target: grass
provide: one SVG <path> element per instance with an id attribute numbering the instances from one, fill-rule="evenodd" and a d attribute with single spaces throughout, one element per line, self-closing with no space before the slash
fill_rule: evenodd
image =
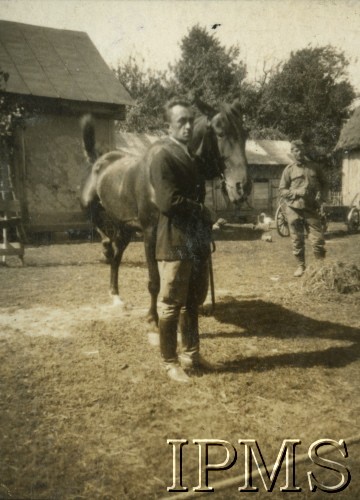
<path id="1" fill-rule="evenodd" d="M 9 259 L 9 267 L 1 268 L 0 365 L 0 425 L 1 431 L 0 498 L 45 499 L 134 499 L 177 498 L 165 490 L 172 484 L 172 449 L 166 439 L 183 438 L 190 442 L 184 449 L 184 483 L 191 488 L 198 483 L 198 450 L 192 439 L 222 439 L 234 444 L 238 451 L 238 461 L 229 471 L 210 472 L 210 482 L 236 476 L 244 471 L 244 459 L 238 438 L 257 439 L 268 465 L 275 460 L 283 439 L 300 439 L 299 454 L 305 453 L 312 442 L 320 438 L 345 439 L 357 432 L 360 406 L 358 384 L 360 323 L 357 312 L 358 292 L 343 294 L 333 290 L 312 294 L 292 274 L 294 266 L 289 240 L 273 237 L 273 242 L 237 240 L 218 241 L 213 260 L 217 301 L 214 315 L 203 315 L 200 320 L 202 353 L 208 360 L 221 363 L 219 372 L 195 376 L 187 387 L 167 380 L 161 368 L 158 350 L 147 343 L 148 326 L 143 319 L 148 302 L 147 277 L 141 242 L 134 243 L 126 253 L 122 271 L 122 297 L 129 306 L 124 310 L 112 307 L 107 293 L 109 269 L 99 262 L 99 244 L 56 245 L 26 249 L 26 268 Z M 360 235 L 346 236 L 328 240 L 328 265 L 338 261 L 359 266 L 358 248 Z M 349 446 L 348 462 L 335 452 L 331 459 L 346 463 L 354 473 L 349 488 L 335 495 L 337 500 L 358 498 L 360 489 L 355 469 L 359 467 L 359 446 Z M 302 493 L 288 493 L 289 499 L 328 498 L 326 492 L 309 493 L 306 473 L 312 463 L 303 463 L 296 472 Z M 227 490 L 216 491 L 211 498 L 239 498 L 238 484 Z M 317 475 L 329 484 L 338 482 L 339 475 L 317 467 Z M 224 461 L 224 449 L 217 447 L 210 450 L 210 458 L 215 462 Z M 275 499 L 283 497 L 278 488 L 285 482 L 281 475 L 271 497 Z M 256 498 L 269 498 L 260 481 Z"/>

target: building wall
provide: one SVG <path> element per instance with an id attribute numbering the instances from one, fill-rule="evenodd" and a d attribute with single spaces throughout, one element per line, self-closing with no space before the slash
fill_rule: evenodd
<path id="1" fill-rule="evenodd" d="M 360 193 L 360 150 L 356 150 L 345 154 L 343 159 L 342 168 L 342 204 L 349 207 L 356 195 Z"/>
<path id="2" fill-rule="evenodd" d="M 249 171 L 253 184 L 253 189 L 251 195 L 251 203 L 255 216 L 264 211 L 268 215 L 274 216 L 279 201 L 278 188 L 283 169 L 286 167 L 283 165 L 277 165 L 250 165 Z"/>
<path id="3" fill-rule="evenodd" d="M 43 114 L 28 120 L 24 131 L 19 131 L 15 141 L 17 145 L 14 166 L 18 195 L 22 203 L 25 225 L 31 231 L 38 231 L 42 230 L 51 231 L 81 227 L 87 224 L 80 207 L 79 197 L 82 184 L 87 175 L 89 168 L 83 150 L 79 116 Z M 114 125 L 112 120 L 101 118 L 96 121 L 96 138 L 98 149 L 105 152 L 114 148 Z"/>
<path id="4" fill-rule="evenodd" d="M 284 165 L 249 165 L 249 174 L 253 182 L 252 191 L 249 198 L 249 205 L 243 204 L 241 208 L 236 207 L 225 198 L 221 189 L 221 181 L 217 179 L 207 182 L 207 187 L 206 204 L 216 212 L 219 217 L 232 218 L 246 218 L 250 220 L 256 218 L 260 213 L 264 212 L 268 215 L 274 215 L 276 211 L 279 201 L 278 188 Z"/>

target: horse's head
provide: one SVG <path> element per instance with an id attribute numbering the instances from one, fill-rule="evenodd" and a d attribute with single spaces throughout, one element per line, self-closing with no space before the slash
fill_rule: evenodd
<path id="1" fill-rule="evenodd" d="M 245 152 L 246 134 L 243 124 L 243 117 L 240 106 L 237 100 L 232 105 L 226 104 L 222 105 L 219 112 L 214 112 L 211 116 L 207 113 L 208 117 L 202 116 L 195 121 L 193 143 L 193 147 L 196 151 L 197 155 L 204 161 L 206 171 L 205 174 L 207 178 L 213 178 L 218 176 L 223 179 L 224 189 L 230 200 L 235 203 L 240 203 L 246 200 L 251 190 L 251 183 L 248 174 L 248 165 Z"/>

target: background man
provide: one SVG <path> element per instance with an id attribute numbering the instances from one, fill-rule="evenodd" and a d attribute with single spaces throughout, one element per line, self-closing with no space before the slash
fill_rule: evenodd
<path id="1" fill-rule="evenodd" d="M 295 159 L 295 162 L 287 166 L 283 172 L 279 187 L 280 196 L 286 201 L 287 209 L 287 215 L 294 254 L 298 263 L 298 266 L 294 273 L 295 278 L 302 276 L 305 270 L 305 234 L 306 228 L 309 232 L 309 238 L 312 245 L 315 258 L 322 259 L 325 257 L 325 243 L 319 211 L 322 202 L 326 201 L 327 193 L 327 182 L 321 167 L 307 158 L 305 154 L 305 148 L 304 143 L 300 140 L 296 140 L 291 143 L 291 152 Z"/>
<path id="2" fill-rule="evenodd" d="M 168 375 L 171 379 L 181 382 L 187 382 L 189 378 L 183 369 L 198 368 L 209 368 L 209 364 L 199 356 L 198 306 L 204 302 L 208 287 L 208 271 L 212 224 L 209 212 L 203 204 L 205 196 L 205 181 L 200 175 L 196 161 L 190 153 L 187 147 L 192 137 L 194 121 L 194 113 L 189 102 L 174 98 L 165 105 L 165 118 L 168 125 L 168 137 L 161 141 L 158 150 L 151 161 L 150 170 L 151 180 L 155 193 L 155 200 L 160 212 L 157 234 L 156 257 L 158 261 L 161 283 L 158 308 L 159 312 L 160 350 Z M 177 353 L 177 333 L 178 327 L 181 333 L 183 351 L 180 356 L 181 366 Z"/>

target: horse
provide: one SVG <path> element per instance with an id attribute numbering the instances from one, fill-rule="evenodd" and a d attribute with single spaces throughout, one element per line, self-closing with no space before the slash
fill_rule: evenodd
<path id="1" fill-rule="evenodd" d="M 158 210 L 155 204 L 154 190 L 150 181 L 149 165 L 161 142 L 157 141 L 144 153 L 130 155 L 117 151 L 111 151 L 97 158 L 94 123 L 90 115 L 83 117 L 82 128 L 84 148 L 88 158 L 93 165 L 81 191 L 81 203 L 102 237 L 107 258 L 110 264 L 110 292 L 114 304 L 124 305 L 119 295 L 118 275 L 123 253 L 135 232 L 141 231 L 143 235 L 148 272 L 148 289 L 151 298 L 149 311 L 146 316 L 148 322 L 156 326 L 158 322 L 157 301 L 160 285 L 159 274 L 155 254 Z M 221 178 L 224 193 L 233 204 L 240 204 L 245 201 L 252 189 L 248 174 L 248 165 L 245 152 L 246 134 L 240 105 L 237 100 L 230 104 L 223 104 L 219 111 L 215 111 L 210 115 L 206 107 L 207 114 L 202 113 L 195 119 L 193 136 L 189 150 L 198 157 L 205 179 Z"/>

